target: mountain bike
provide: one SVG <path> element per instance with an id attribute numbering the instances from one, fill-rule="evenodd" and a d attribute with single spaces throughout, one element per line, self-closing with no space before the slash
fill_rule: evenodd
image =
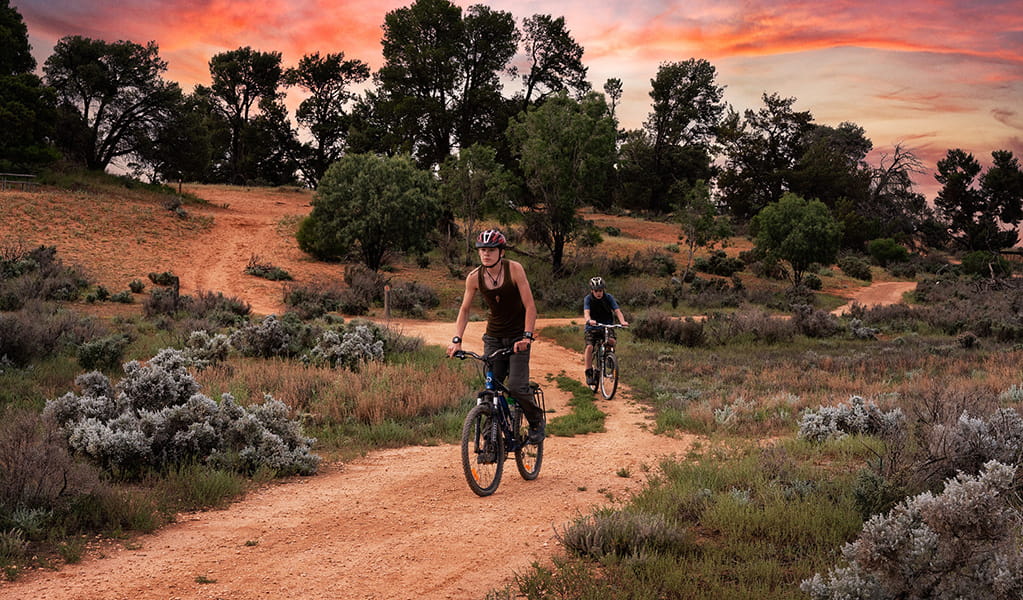
<path id="1" fill-rule="evenodd" d="M 604 399 L 610 400 L 614 397 L 618 385 L 619 373 L 618 362 L 614 350 L 614 346 L 611 342 L 611 330 L 615 328 L 622 328 L 626 326 L 618 324 L 609 325 L 605 324 L 596 325 L 603 329 L 603 340 L 598 344 L 594 344 L 593 355 L 593 367 L 596 377 L 593 384 L 589 384 L 590 389 L 595 393 L 599 389 Z"/>
<path id="2" fill-rule="evenodd" d="M 469 358 L 481 361 L 485 376 L 485 387 L 477 393 L 476 404 L 466 416 L 461 433 L 461 456 L 464 474 L 471 490 L 479 496 L 488 496 L 494 493 L 499 486 L 508 452 L 513 452 L 519 473 L 526 480 L 535 480 L 539 474 L 543 457 L 544 442 L 532 443 L 527 441 L 529 425 L 520 407 L 503 384 L 493 379 L 493 361 L 513 353 L 510 348 L 502 348 L 486 356 L 463 350 L 456 351 L 452 356 L 462 360 Z M 546 413 L 542 388 L 536 382 L 530 382 L 534 402 L 540 409 L 546 423 Z"/>

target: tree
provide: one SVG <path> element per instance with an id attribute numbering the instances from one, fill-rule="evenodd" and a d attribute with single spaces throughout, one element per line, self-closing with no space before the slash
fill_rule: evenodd
<path id="1" fill-rule="evenodd" d="M 252 178 L 254 174 L 245 171 L 244 164 L 253 162 L 245 145 L 247 135 L 246 128 L 251 126 L 260 106 L 272 107 L 284 96 L 280 89 L 283 77 L 280 52 L 260 52 L 248 47 L 243 47 L 215 55 L 209 61 L 211 84 L 210 89 L 196 91 L 210 97 L 230 125 L 230 141 L 227 165 L 229 181 L 240 183 Z"/>
<path id="2" fill-rule="evenodd" d="M 835 260 L 841 239 L 841 224 L 834 219 L 826 206 L 818 200 L 806 200 L 794 194 L 785 193 L 780 200 L 765 207 L 753 218 L 751 230 L 754 234 L 756 247 L 790 264 L 793 272 L 793 285 L 798 286 L 806 269 L 813 263 L 830 264 Z"/>
<path id="3" fill-rule="evenodd" d="M 817 199 L 823 202 L 843 225 L 843 247 L 863 250 L 865 243 L 881 234 L 875 215 L 868 210 L 869 206 L 871 171 L 865 159 L 874 146 L 861 126 L 848 122 L 843 122 L 837 127 L 811 124 L 806 131 L 803 144 L 805 149 L 792 168 L 788 176 L 788 187 L 791 192 L 805 198 Z"/>
<path id="4" fill-rule="evenodd" d="M 314 196 L 311 214 L 302 223 L 297 234 L 298 243 L 302 250 L 322 259 L 336 261 L 356 252 L 369 269 L 378 271 L 388 251 L 426 251 L 431 247 L 430 234 L 440 213 L 434 180 L 428 172 L 417 169 L 409 156 L 385 157 L 369 154 L 347 154 L 326 171 Z"/>
<path id="5" fill-rule="evenodd" d="M 27 29 L 20 13 L 10 6 L 9 0 L 0 0 L 0 130 L 3 134 L 0 138 L 0 171 L 17 172 L 29 171 L 55 160 L 58 156 L 51 143 L 55 130 L 55 96 L 52 89 L 44 87 L 38 77 L 33 73 L 36 63 L 30 52 Z"/>
<path id="6" fill-rule="evenodd" d="M 203 99 L 195 95 L 188 95 L 174 109 L 167 120 L 157 129 L 154 137 L 141 137 L 134 142 L 134 154 L 136 174 L 141 175 L 148 172 L 154 181 L 177 181 L 180 194 L 182 181 L 205 181 L 209 179 L 210 169 L 214 154 L 213 133 L 202 109 Z"/>
<path id="7" fill-rule="evenodd" d="M 495 214 L 500 222 L 507 222 L 518 216 L 512 203 L 516 195 L 516 183 L 513 176 L 497 162 L 495 149 L 486 146 L 474 145 L 447 159 L 441 167 L 439 194 L 442 203 L 451 210 L 453 215 L 465 221 L 465 255 L 466 265 L 473 255 L 470 251 L 477 222 L 488 215 Z"/>
<path id="8" fill-rule="evenodd" d="M 509 141 L 517 154 L 526 184 L 536 202 L 527 216 L 530 220 L 526 227 L 533 232 L 534 239 L 550 250 L 553 269 L 557 272 L 561 270 L 565 246 L 579 226 L 578 209 L 607 194 L 605 184 L 612 169 L 615 152 L 615 127 L 602 95 L 592 93 L 579 101 L 571 100 L 564 92 L 552 97 L 532 112 L 520 114 L 508 128 Z"/>
<path id="9" fill-rule="evenodd" d="M 160 58 L 157 45 L 152 41 L 144 46 L 130 41 L 108 42 L 77 36 L 68 36 L 59 40 L 43 68 L 47 83 L 56 91 L 60 116 L 58 129 L 61 147 L 73 158 L 82 161 L 89 170 L 104 170 L 114 159 L 133 153 L 132 141 L 141 136 L 150 135 L 165 121 L 174 105 L 181 100 L 181 90 L 176 83 L 164 81 L 161 76 L 167 69 L 167 63 Z"/>
<path id="10" fill-rule="evenodd" d="M 572 89 L 578 97 L 588 92 L 591 86 L 586 79 L 588 69 L 582 63 L 584 49 L 574 39 L 566 28 L 564 17 L 554 18 L 550 15 L 537 14 L 525 19 L 523 25 L 524 33 L 523 38 L 529 71 L 522 76 L 524 85 L 522 109 L 527 110 L 533 105 L 540 105 L 548 96 Z"/>
<path id="11" fill-rule="evenodd" d="M 411 153 L 423 167 L 438 165 L 448 157 L 455 146 L 465 147 L 496 135 L 501 119 L 501 73 L 515 73 L 509 65 L 516 48 L 518 36 L 512 15 L 480 5 L 471 6 L 463 19 L 462 9 L 448 0 L 417 0 L 412 5 L 389 12 L 385 17 L 382 51 L 385 63 L 376 74 L 377 92 L 373 109 L 401 145 L 390 149 Z"/>
<path id="12" fill-rule="evenodd" d="M 312 141 L 304 143 L 299 167 L 307 184 L 314 189 L 328 167 L 339 159 L 344 149 L 350 119 L 346 109 L 357 96 L 349 87 L 360 84 L 369 78 L 370 71 L 367 64 L 359 60 L 346 60 L 343 52 L 329 54 L 322 56 L 318 52 L 301 57 L 297 67 L 285 70 L 284 81 L 287 85 L 299 87 L 308 94 L 296 110 L 296 121 L 309 132 Z"/>
<path id="13" fill-rule="evenodd" d="M 661 64 L 656 77 L 651 82 L 652 110 L 643 126 L 652 141 L 652 172 L 643 173 L 644 177 L 652 179 L 650 204 L 645 208 L 664 213 L 672 208 L 668 191 L 678 182 L 683 181 L 692 186 L 698 180 L 709 180 L 713 174 L 711 154 L 718 127 L 725 109 L 722 98 L 724 89 L 715 83 L 716 70 L 709 62 L 692 58 L 686 61 Z"/>
<path id="14" fill-rule="evenodd" d="M 609 102 L 609 112 L 612 118 L 617 122 L 616 111 L 617 106 L 620 104 L 623 93 L 623 83 L 621 79 L 617 78 L 609 78 L 605 83 L 603 88 L 605 95 Z"/>
<path id="15" fill-rule="evenodd" d="M 795 112 L 792 107 L 796 98 L 781 98 L 776 94 L 768 95 L 761 96 L 765 106 L 757 111 L 746 110 L 743 121 L 732 111 L 724 121 L 721 139 L 724 146 L 724 166 L 718 181 L 722 201 L 736 218 L 744 222 L 748 220 L 769 204 L 778 200 L 789 188 L 789 179 L 791 171 L 805 151 L 804 143 L 812 122 L 812 115 L 808 112 Z"/>
<path id="16" fill-rule="evenodd" d="M 926 173 L 923 164 L 911 150 L 897 142 L 890 152 L 880 152 L 877 166 L 870 168 L 869 194 L 863 209 L 864 214 L 873 215 L 883 237 L 890 237 L 908 244 L 920 236 L 923 225 L 934 218 L 934 212 L 923 196 L 913 190 L 913 177 Z"/>
<path id="17" fill-rule="evenodd" d="M 718 214 L 718 210 L 711 198 L 710 191 L 705 182 L 701 180 L 692 186 L 680 182 L 676 191 L 678 202 L 676 206 L 675 217 L 681 228 L 680 236 L 688 251 L 688 257 L 682 281 L 686 281 L 693 265 L 696 248 L 713 249 L 718 243 L 727 239 L 733 232 L 727 218 Z"/>
<path id="18" fill-rule="evenodd" d="M 936 211 L 946 221 L 950 234 L 957 245 L 966 250 L 981 250 L 996 251 L 1013 246 L 1018 241 L 1018 226 L 1023 217 L 1023 177 L 1018 160 L 1009 151 L 1001 150 L 992 152 L 993 164 L 980 178 L 978 186 L 976 181 L 982 170 L 978 161 L 970 154 L 961 149 L 951 149 L 943 160 L 938 161 L 935 179 L 943 185 L 935 200 Z"/>

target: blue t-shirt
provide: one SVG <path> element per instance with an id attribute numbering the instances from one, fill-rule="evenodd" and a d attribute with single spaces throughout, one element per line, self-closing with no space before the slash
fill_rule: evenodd
<path id="1" fill-rule="evenodd" d="M 599 299 L 595 298 L 592 293 L 586 295 L 583 303 L 584 311 L 589 309 L 591 319 L 600 324 L 614 324 L 615 320 L 615 316 L 614 311 L 618 310 L 619 306 L 614 298 L 611 294 L 604 292 L 603 298 Z M 586 330 L 596 329 L 596 327 L 587 323 L 585 327 Z"/>

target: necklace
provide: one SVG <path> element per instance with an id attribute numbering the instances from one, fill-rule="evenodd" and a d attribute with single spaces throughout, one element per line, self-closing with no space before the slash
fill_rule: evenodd
<path id="1" fill-rule="evenodd" d="M 500 270 L 497 277 L 493 276 L 490 271 L 490 267 L 485 266 L 484 270 L 486 274 L 495 288 L 498 287 L 498 283 L 501 277 L 501 273 Z M 498 262 L 497 265 L 501 265 Z"/>

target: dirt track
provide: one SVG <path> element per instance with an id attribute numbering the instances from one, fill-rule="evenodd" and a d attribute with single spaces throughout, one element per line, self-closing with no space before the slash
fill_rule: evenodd
<path id="1" fill-rule="evenodd" d="M 57 571 L 30 574 L 13 583 L 0 583 L 0 598 L 41 600 L 188 599 L 346 599 L 479 598 L 555 550 L 557 532 L 575 517 L 642 487 L 644 470 L 668 455 L 684 455 L 694 438 L 668 438 L 648 433 L 646 414 L 631 401 L 626 386 L 612 402 L 597 401 L 607 414 L 606 432 L 571 438 L 548 438 L 541 477 L 531 483 L 521 480 L 510 462 L 498 493 L 482 500 L 470 492 L 462 476 L 458 448 L 452 445 L 381 451 L 343 465 L 327 465 L 320 474 L 266 487 L 224 510 L 182 515 L 177 523 L 136 540 Z M 294 246 L 294 238 L 281 232 L 281 223 L 308 212 L 308 195 L 289 193 L 259 193 L 228 188 L 195 189 L 215 206 L 195 211 L 214 215 L 214 227 L 186 247 L 169 250 L 174 256 L 157 256 L 137 268 L 158 271 L 173 263 L 185 294 L 199 290 L 218 291 L 247 300 L 259 315 L 282 311 L 280 285 L 241 273 L 253 254 L 291 272 L 300 282 L 316 276 L 340 277 L 340 267 L 311 262 Z M 543 382 L 545 373 L 581 376 L 582 356 L 541 339 L 533 346 L 532 379 Z M 446 344 L 452 334 L 451 323 L 392 321 L 406 334 L 422 336 L 428 343 Z M 548 407 L 564 415 L 566 398 L 550 383 L 545 386 Z M 472 323 L 465 336 L 467 349 L 480 350 L 481 323 Z M 861 304 L 891 301 L 863 296 Z M 628 364 L 623 366 L 624 382 L 629 378 Z"/>

